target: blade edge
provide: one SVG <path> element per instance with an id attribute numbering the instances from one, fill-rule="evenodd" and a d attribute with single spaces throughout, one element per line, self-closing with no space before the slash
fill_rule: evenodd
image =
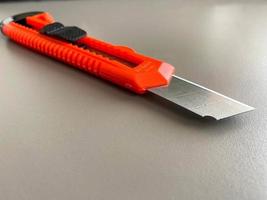
<path id="1" fill-rule="evenodd" d="M 150 92 L 163 98 L 184 108 L 202 117 L 209 116 L 218 120 L 233 116 L 256 109 L 243 103 L 212 90 L 193 82 L 183 78 L 173 75 L 173 77 L 169 87 L 162 87 L 149 89 L 149 93 Z"/>

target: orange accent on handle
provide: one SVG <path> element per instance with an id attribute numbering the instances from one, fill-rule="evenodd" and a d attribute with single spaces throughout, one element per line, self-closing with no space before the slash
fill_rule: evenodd
<path id="1" fill-rule="evenodd" d="M 40 13 L 42 14 L 38 14 L 33 16 L 26 17 L 26 23 L 34 28 L 34 29 L 39 31 L 41 29 L 46 25 L 50 24 L 51 23 L 55 22 L 52 16 L 48 13 Z"/>
<path id="2" fill-rule="evenodd" d="M 43 13 L 28 17 L 26 19 L 27 26 L 14 22 L 3 25 L 2 30 L 6 36 L 18 43 L 33 50 L 69 64 L 82 70 L 103 78 L 123 87 L 140 94 L 148 90 L 146 89 L 162 86 L 168 86 L 174 71 L 174 67 L 166 63 L 137 53 L 133 50 L 127 47 L 113 45 L 87 36 L 77 41 L 77 44 L 72 44 L 68 42 L 39 33 L 38 31 L 44 27 L 44 26 L 54 22 L 53 17 L 47 13 Z M 88 48 L 84 48 L 85 45 Z"/>

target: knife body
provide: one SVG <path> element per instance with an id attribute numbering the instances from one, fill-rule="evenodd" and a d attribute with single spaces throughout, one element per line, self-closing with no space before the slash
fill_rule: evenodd
<path id="1" fill-rule="evenodd" d="M 71 65 L 75 67 L 139 94 L 150 92 L 187 109 L 201 116 L 209 116 L 218 120 L 224 118 L 252 110 L 253 108 L 209 89 L 174 75 L 174 67 L 167 63 L 138 53 L 134 50 L 128 47 L 114 45 L 88 36 L 85 31 L 75 26 L 67 26 L 55 21 L 49 13 L 37 11 L 19 14 L 5 19 L 2 21 L 0 26 L 2 33 L 12 40 L 19 44 L 35 51 Z"/>

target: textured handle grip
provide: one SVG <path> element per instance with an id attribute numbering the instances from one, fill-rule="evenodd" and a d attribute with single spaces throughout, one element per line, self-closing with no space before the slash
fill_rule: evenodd
<path id="1" fill-rule="evenodd" d="M 4 33 L 9 36 L 9 38 L 16 42 L 33 50 L 49 56 L 69 64 L 73 66 L 93 74 L 98 75 L 99 73 L 99 68 L 101 64 L 98 59 L 91 57 L 86 54 L 87 52 L 72 44 L 63 42 L 53 39 L 49 38 L 49 40 L 44 37 L 40 37 L 37 33 L 37 31 L 27 28 L 13 22 L 9 28 L 4 29 Z"/>

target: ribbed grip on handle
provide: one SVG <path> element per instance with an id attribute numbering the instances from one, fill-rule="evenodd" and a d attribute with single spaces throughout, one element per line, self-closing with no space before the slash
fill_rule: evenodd
<path id="1" fill-rule="evenodd" d="M 93 57 L 89 57 L 83 50 L 76 46 L 72 44 L 50 39 L 48 40 L 44 37 L 38 36 L 37 31 L 28 28 L 13 22 L 12 27 L 7 29 L 3 28 L 5 33 L 9 38 L 22 45 L 39 52 L 69 64 L 83 70 L 93 74 L 98 75 L 101 64 L 98 59 L 94 59 Z M 27 31 L 23 30 L 27 28 Z"/>

